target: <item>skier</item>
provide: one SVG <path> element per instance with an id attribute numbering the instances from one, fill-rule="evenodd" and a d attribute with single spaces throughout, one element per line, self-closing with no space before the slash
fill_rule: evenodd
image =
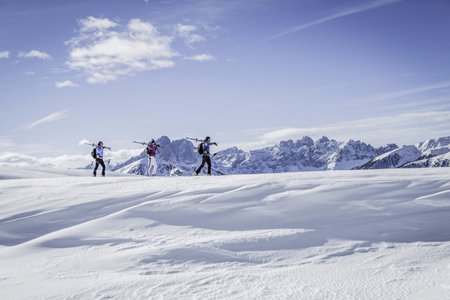
<path id="1" fill-rule="evenodd" d="M 197 176 L 200 172 L 206 163 L 208 165 L 208 169 L 207 174 L 211 176 L 211 166 L 210 149 L 210 145 L 216 145 L 217 147 L 217 143 L 213 142 L 211 144 L 211 139 L 208 135 L 201 144 L 200 143 L 198 147 L 198 151 L 202 156 L 202 162 L 200 166 L 198 168 L 193 174 L 193 176 Z"/>
<path id="2" fill-rule="evenodd" d="M 105 164 L 103 158 L 103 149 L 105 148 L 102 141 L 99 141 L 95 149 L 94 157 L 96 162 L 95 167 L 93 173 L 94 177 L 96 176 L 97 170 L 100 164 L 102 167 L 102 175 L 104 178 L 105 174 Z"/>
<path id="3" fill-rule="evenodd" d="M 157 149 L 161 146 L 157 144 L 153 138 L 148 144 L 147 148 L 148 162 L 147 176 L 152 176 L 156 175 L 157 166 L 156 157 L 155 159 L 156 152 L 160 149 Z M 150 172 L 151 170 L 152 168 L 152 172 Z"/>

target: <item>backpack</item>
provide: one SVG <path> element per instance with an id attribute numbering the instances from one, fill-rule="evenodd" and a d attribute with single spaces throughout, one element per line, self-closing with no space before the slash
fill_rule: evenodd
<path id="1" fill-rule="evenodd" d="M 203 143 L 200 143 L 197 148 L 198 153 L 202 155 L 203 153 Z"/>
<path id="2" fill-rule="evenodd" d="M 91 150 L 91 155 L 95 160 L 97 155 L 96 152 L 96 148 L 93 148 L 92 152 Z"/>

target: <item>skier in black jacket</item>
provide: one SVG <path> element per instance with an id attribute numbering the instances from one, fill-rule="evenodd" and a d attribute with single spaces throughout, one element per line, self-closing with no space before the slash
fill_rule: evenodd
<path id="1" fill-rule="evenodd" d="M 193 176 L 197 176 L 201 171 L 205 164 L 205 162 L 208 166 L 208 170 L 206 174 L 211 175 L 211 164 L 210 149 L 210 145 L 216 145 L 217 147 L 217 143 L 213 142 L 211 144 L 211 139 L 208 135 L 201 144 L 200 147 L 201 147 L 202 161 L 201 165 L 198 168 L 193 174 Z"/>

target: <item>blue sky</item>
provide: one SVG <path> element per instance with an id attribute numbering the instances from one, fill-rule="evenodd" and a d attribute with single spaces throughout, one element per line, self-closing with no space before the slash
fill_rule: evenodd
<path id="1" fill-rule="evenodd" d="M 116 149 L 134 149 L 133 140 L 146 140 L 164 135 L 174 138 L 212 136 L 223 148 L 234 145 L 247 149 L 272 145 L 283 139 L 298 139 L 305 134 L 315 138 L 325 135 L 339 140 L 360 139 L 376 146 L 388 143 L 412 144 L 428 139 L 450 134 L 450 2 L 445 0 L 363 0 L 359 1 L 303 0 L 251 0 L 247 1 L 191 0 L 180 1 L 132 0 L 72 0 L 0 0 L 0 152 L 12 152 L 38 157 L 85 154 L 89 150 L 78 145 L 79 140 L 102 141 Z"/>

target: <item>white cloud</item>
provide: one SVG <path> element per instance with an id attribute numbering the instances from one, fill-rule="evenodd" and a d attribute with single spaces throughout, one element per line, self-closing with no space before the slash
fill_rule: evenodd
<path id="1" fill-rule="evenodd" d="M 209 54 L 202 54 L 198 55 L 187 57 L 184 59 L 196 61 L 200 62 L 211 61 L 215 60 L 215 57 Z"/>
<path id="2" fill-rule="evenodd" d="M 0 151 L 3 150 L 10 149 L 14 147 L 16 147 L 16 145 L 12 139 L 5 137 L 0 137 Z"/>
<path id="3" fill-rule="evenodd" d="M 43 118 L 38 120 L 27 126 L 26 125 L 26 129 L 31 129 L 35 127 L 39 126 L 46 123 L 50 123 L 67 117 L 68 115 L 68 110 L 63 110 L 65 111 L 61 111 L 53 113 Z"/>
<path id="4" fill-rule="evenodd" d="M 381 94 L 369 97 L 362 99 L 365 106 L 369 102 L 377 102 L 389 100 L 402 97 L 421 93 L 431 91 L 445 89 L 450 87 L 450 80 L 445 82 L 440 82 L 431 84 L 426 86 L 422 86 L 414 88 L 407 89 L 393 92 Z"/>
<path id="5" fill-rule="evenodd" d="M 55 83 L 55 87 L 59 88 L 72 87 L 78 87 L 78 85 L 69 80 L 64 81 L 60 82 L 59 81 Z"/>
<path id="6" fill-rule="evenodd" d="M 78 145 L 81 146 L 87 144 L 92 144 L 89 140 L 85 139 L 83 139 L 79 141 Z"/>
<path id="7" fill-rule="evenodd" d="M 264 42 L 271 41 L 302 30 L 318 25 L 340 18 L 351 15 L 363 12 L 370 10 L 387 5 L 393 4 L 404 0 L 375 0 L 367 3 L 361 3 L 332 12 L 325 16 L 301 25 L 295 27 L 266 39 Z"/>
<path id="8" fill-rule="evenodd" d="M 170 35 L 161 34 L 152 23 L 137 19 L 132 19 L 126 24 L 121 24 L 105 18 L 101 19 L 91 16 L 79 21 L 79 29 L 77 35 L 65 43 L 69 48 L 69 59 L 65 62 L 69 69 L 82 72 L 86 77 L 87 82 L 93 84 L 104 84 L 116 80 L 121 77 L 132 75 L 149 70 L 154 70 L 174 67 L 176 59 L 184 58 L 200 62 L 216 59 L 211 54 L 204 54 L 193 56 L 182 55 L 173 48 L 174 41 L 178 39 L 182 41 L 191 48 L 194 43 L 205 41 L 207 39 L 198 33 L 199 29 L 195 25 L 178 24 L 174 26 Z M 202 26 L 203 30 L 212 31 L 218 29 Z"/>
<path id="9" fill-rule="evenodd" d="M 20 167 L 51 168 L 55 167 L 60 168 L 82 168 L 90 164 L 93 160 L 90 154 L 90 148 L 86 146 L 86 154 L 80 155 L 65 155 L 55 156 L 39 157 L 11 152 L 0 152 L 0 166 L 9 167 Z M 142 151 L 142 149 L 124 149 L 116 151 L 105 151 L 105 159 L 111 159 L 112 164 L 125 161 L 133 156 L 139 155 Z"/>
<path id="10" fill-rule="evenodd" d="M 0 153 L 0 166 L 26 167 L 36 167 L 40 166 L 43 167 L 47 167 L 51 166 L 51 165 L 42 161 L 41 161 L 35 157 L 16 153 L 8 152 L 2 152 L 4 153 Z"/>
<path id="11" fill-rule="evenodd" d="M 30 167 L 35 168 L 81 168 L 86 166 L 91 163 L 92 159 L 88 153 L 84 155 L 65 155 L 50 157 L 41 157 L 39 158 L 34 156 L 11 152 L 0 152 L 0 166 L 7 167 L 19 167 L 26 168 Z"/>
<path id="12" fill-rule="evenodd" d="M 128 22 L 127 26 L 120 31 L 114 29 L 118 26 L 107 20 L 109 19 L 97 19 L 90 17 L 81 21 L 82 26 L 79 34 L 67 43 L 71 47 L 70 52 L 70 58 L 66 63 L 70 69 L 84 72 L 87 78 L 87 83 L 96 84 L 106 83 L 115 80 L 121 76 L 131 75 L 142 71 L 159 69 L 173 67 L 175 64 L 173 58 L 179 55 L 172 49 L 171 44 L 174 37 L 161 35 L 156 28 L 149 22 L 145 22 L 139 19 L 133 19 Z M 89 24 L 90 31 L 85 30 L 84 24 Z"/>
<path id="13" fill-rule="evenodd" d="M 8 51 L 0 51 L 0 59 L 5 58 L 9 58 L 10 52 Z"/>
<path id="14" fill-rule="evenodd" d="M 314 138 L 318 138 L 324 135 L 342 141 L 353 139 L 358 139 L 376 145 L 383 145 L 389 143 L 408 144 L 412 144 L 435 137 L 447 136 L 450 131 L 450 111 L 426 111 L 422 112 L 414 112 L 397 115 L 370 118 L 331 124 L 325 124 L 321 126 L 314 127 L 294 128 L 288 128 L 272 130 L 264 129 L 248 133 L 250 142 L 242 143 L 237 145 L 244 149 L 253 149 L 273 145 L 282 140 L 294 139 L 298 139 L 305 135 Z"/>
<path id="15" fill-rule="evenodd" d="M 112 163 L 118 163 L 123 162 L 134 156 L 136 156 L 140 154 L 143 150 L 142 148 L 136 149 L 123 149 L 115 151 L 107 151 L 110 152 L 106 154 L 106 158 L 108 159 L 110 158 Z"/>
<path id="16" fill-rule="evenodd" d="M 181 37 L 185 42 L 187 44 L 191 46 L 192 44 L 200 42 L 206 41 L 206 38 L 196 33 L 198 31 L 197 27 L 193 25 L 189 25 L 177 24 L 175 27 L 175 31 L 177 35 Z"/>
<path id="17" fill-rule="evenodd" d="M 23 51 L 18 54 L 19 57 L 24 58 L 34 58 L 46 60 L 51 60 L 52 58 L 50 55 L 45 52 L 40 51 L 36 50 L 32 50 L 28 52 L 23 52 Z"/>
<path id="18" fill-rule="evenodd" d="M 85 19 L 80 20 L 80 29 L 82 32 L 85 31 L 94 31 L 99 30 L 101 31 L 110 29 L 118 26 L 118 23 L 116 23 L 106 18 L 101 19 L 99 18 L 95 18 L 91 16 L 90 16 Z"/>

